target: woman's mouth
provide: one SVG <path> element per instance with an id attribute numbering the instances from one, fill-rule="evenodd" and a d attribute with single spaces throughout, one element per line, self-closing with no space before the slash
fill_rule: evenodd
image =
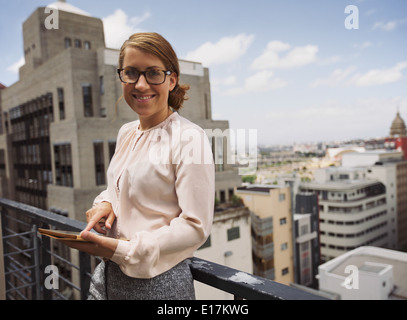
<path id="1" fill-rule="evenodd" d="M 154 98 L 156 96 L 154 95 L 137 95 L 133 94 L 133 96 L 136 100 L 144 102 L 148 101 Z"/>

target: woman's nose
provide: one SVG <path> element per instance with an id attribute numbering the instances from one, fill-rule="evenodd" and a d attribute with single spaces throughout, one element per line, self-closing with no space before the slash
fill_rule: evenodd
<path id="1" fill-rule="evenodd" d="M 135 84 L 135 88 L 138 89 L 143 89 L 149 86 L 148 82 L 147 82 L 144 74 L 140 74 L 138 81 Z"/>

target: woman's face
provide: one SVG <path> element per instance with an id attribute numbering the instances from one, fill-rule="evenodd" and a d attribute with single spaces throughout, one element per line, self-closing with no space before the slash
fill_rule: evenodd
<path id="1" fill-rule="evenodd" d="M 141 74 L 136 84 L 130 84 L 122 83 L 123 95 L 126 102 L 139 116 L 141 123 L 142 129 L 147 129 L 158 124 L 164 120 L 168 115 L 169 108 L 168 103 L 169 92 L 173 90 L 177 82 L 177 77 L 176 73 L 172 73 L 166 76 L 165 82 L 159 85 L 152 85 L 147 82 L 145 76 Z M 126 48 L 122 68 L 132 67 L 141 72 L 154 68 L 162 70 L 166 70 L 165 66 L 159 58 L 153 55 L 132 47 Z"/>

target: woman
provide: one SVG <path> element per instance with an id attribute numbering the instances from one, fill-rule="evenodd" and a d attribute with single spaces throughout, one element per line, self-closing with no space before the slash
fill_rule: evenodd
<path id="1" fill-rule="evenodd" d="M 70 246 L 97 256 L 103 257 L 105 261 L 98 265 L 92 278 L 89 299 L 195 299 L 193 280 L 186 260 L 205 242 L 211 230 L 214 202 L 214 167 L 209 141 L 201 128 L 172 111 L 182 108 L 188 86 L 179 85 L 179 66 L 177 56 L 169 43 L 161 36 L 155 33 L 138 33 L 131 36 L 123 45 L 120 51 L 118 74 L 122 82 L 123 96 L 129 107 L 138 114 L 139 120 L 125 124 L 119 131 L 115 152 L 107 172 L 108 187 L 95 199 L 93 207 L 86 212 L 88 224 L 80 236 L 91 242 L 70 244 Z M 100 233 L 108 233 L 105 237 L 89 232 L 93 228 Z M 106 221 L 102 226 L 99 221 Z"/>

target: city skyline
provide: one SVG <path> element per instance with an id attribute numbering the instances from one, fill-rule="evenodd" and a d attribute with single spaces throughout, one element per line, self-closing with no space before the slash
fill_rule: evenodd
<path id="1" fill-rule="evenodd" d="M 215 120 L 229 120 L 231 129 L 257 129 L 259 144 L 282 144 L 339 140 L 376 138 L 388 136 L 391 124 L 399 109 L 402 118 L 407 119 L 407 49 L 405 36 L 407 29 L 407 3 L 402 0 L 396 0 L 385 2 L 377 0 L 339 1 L 290 1 L 222 2 L 208 1 L 191 4 L 183 0 L 168 2 L 160 0 L 134 5 L 134 1 L 99 1 L 97 6 L 90 0 L 67 0 L 67 3 L 83 10 L 93 17 L 101 18 L 104 22 L 106 46 L 117 49 L 130 34 L 140 31 L 154 31 L 160 33 L 171 42 L 180 58 L 200 62 L 209 69 L 212 95 L 212 113 Z M 11 2 L 2 1 L 0 36 L 2 58 L 0 62 L 0 83 L 9 86 L 18 80 L 18 67 L 23 64 L 22 24 L 36 8 L 49 5 L 52 1 L 32 0 L 19 0 Z"/>

